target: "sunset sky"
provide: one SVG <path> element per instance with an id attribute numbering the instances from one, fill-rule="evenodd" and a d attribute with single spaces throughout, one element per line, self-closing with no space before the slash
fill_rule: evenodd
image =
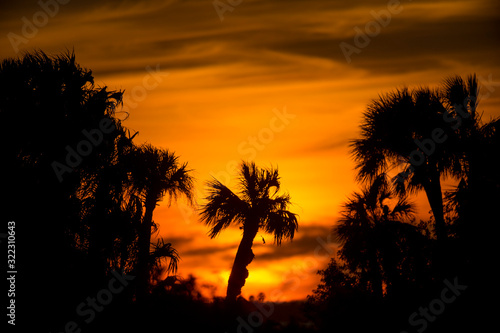
<path id="1" fill-rule="evenodd" d="M 243 290 L 245 298 L 263 291 L 268 299 L 281 301 L 305 298 L 320 281 L 315 271 L 324 268 L 335 246 L 327 237 L 339 214 L 340 206 L 352 192 L 359 189 L 348 147 L 349 140 L 357 138 L 363 110 L 371 100 L 398 87 L 438 86 L 446 76 L 477 74 L 482 85 L 480 107 L 484 121 L 500 114 L 500 4 L 497 0 L 406 1 L 265 0 L 96 1 L 61 0 L 33 1 L 23 0 L 0 4 L 0 58 L 20 56 L 23 52 L 39 49 L 52 54 L 74 49 L 79 64 L 92 70 L 96 85 L 125 91 L 124 107 L 117 115 L 125 127 L 139 132 L 136 143 L 146 142 L 173 151 L 193 170 L 199 203 L 203 202 L 205 182 L 213 176 L 231 187 L 236 184 L 235 166 L 242 160 L 255 160 L 258 166 L 279 166 L 283 190 L 290 193 L 295 206 L 290 209 L 300 215 L 299 230 L 293 242 L 276 247 L 268 234 L 258 234 L 254 248 L 256 257 L 249 267 L 250 275 Z M 184 277 L 193 274 L 203 283 L 216 285 L 215 295 L 224 295 L 228 277 L 241 235 L 237 227 L 226 230 L 216 239 L 209 239 L 206 227 L 200 223 L 194 209 L 181 202 L 168 207 L 166 199 L 155 211 L 154 220 L 160 224 L 160 234 L 178 250 L 181 256 L 178 274 Z M 423 196 L 418 198 L 419 217 L 426 218 L 429 209 Z M 448 181 L 443 189 L 452 188 Z"/>

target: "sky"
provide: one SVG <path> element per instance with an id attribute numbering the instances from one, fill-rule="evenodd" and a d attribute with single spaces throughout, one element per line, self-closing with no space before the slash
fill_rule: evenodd
<path id="1" fill-rule="evenodd" d="M 319 277 L 315 271 L 324 268 L 337 247 L 329 234 L 347 197 L 361 188 L 355 181 L 354 163 L 349 153 L 349 141 L 357 137 L 363 112 L 372 99 L 400 87 L 438 86 L 447 76 L 477 74 L 482 87 L 480 105 L 484 121 L 500 114 L 500 2 L 493 0 L 438 1 L 236 0 L 129 1 L 21 0 L 0 4 L 0 58 L 15 57 L 38 48 L 52 55 L 74 49 L 79 65 L 92 70 L 96 85 L 125 91 L 124 105 L 117 113 L 124 126 L 139 133 L 136 143 L 148 143 L 176 152 L 182 162 L 187 162 L 196 180 L 196 198 L 202 204 L 207 180 L 215 177 L 234 189 L 237 166 L 242 160 L 252 160 L 262 167 L 279 167 L 283 191 L 289 192 L 294 204 L 290 209 L 299 215 L 299 230 L 293 241 L 275 247 L 270 235 L 258 234 L 254 244 L 256 257 L 249 267 L 250 275 L 243 290 L 244 297 L 264 292 L 268 300 L 283 301 L 305 298 L 318 285 Z M 195 209 L 182 201 L 170 205 L 166 199 L 155 211 L 154 219 L 160 226 L 159 234 L 179 251 L 181 258 L 178 274 L 185 277 L 192 273 L 204 286 L 204 294 L 223 296 L 241 234 L 237 227 L 227 229 L 214 240 L 207 236 L 208 228 L 200 223 Z M 424 196 L 415 197 L 420 218 L 427 218 L 429 209 Z M 446 181 L 443 189 L 450 190 L 453 183 Z"/>

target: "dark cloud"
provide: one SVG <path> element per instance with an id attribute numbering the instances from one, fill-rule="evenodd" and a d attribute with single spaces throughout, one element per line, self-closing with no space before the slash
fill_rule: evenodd
<path id="1" fill-rule="evenodd" d="M 498 21 L 488 20 L 478 17 L 465 19 L 453 18 L 444 21 L 422 22 L 416 20 L 412 23 L 405 22 L 405 27 L 384 32 L 373 38 L 368 46 L 362 49 L 359 55 L 353 54 L 351 65 L 376 73 L 386 73 L 386 74 L 407 72 L 419 70 L 447 70 L 447 64 L 459 62 L 469 64 L 492 66 L 497 66 L 495 57 L 487 56 L 491 52 L 497 55 L 500 51 Z"/>
<path id="2" fill-rule="evenodd" d="M 189 257 L 212 255 L 230 250 L 235 250 L 236 252 L 237 246 L 238 245 L 228 245 L 224 246 L 207 246 L 199 248 L 188 250 L 186 250 L 182 252 L 182 256 Z"/>
<path id="3" fill-rule="evenodd" d="M 491 7 L 486 6 L 483 15 L 453 17 L 440 17 L 433 20 L 426 17 L 413 16 L 402 18 L 395 16 L 387 27 L 382 27 L 378 35 L 369 38 L 367 45 L 359 48 L 360 52 L 351 54 L 351 61 L 348 65 L 345 55 L 339 45 L 344 42 L 354 47 L 361 45 L 354 42 L 355 26 L 364 32 L 364 24 L 356 24 L 343 26 L 344 31 L 313 33 L 307 29 L 297 30 L 292 34 L 283 34 L 274 32 L 275 39 L 267 38 L 268 42 L 259 42 L 267 48 L 281 52 L 319 58 L 327 59 L 372 72 L 389 74 L 434 69 L 440 70 L 446 69 L 447 63 L 453 62 L 478 63 L 488 66 L 496 66 L 496 57 L 486 56 L 491 52 L 498 54 L 500 50 L 500 11 L 495 15 L 490 14 Z M 366 23 L 375 19 L 368 14 Z"/>
<path id="4" fill-rule="evenodd" d="M 331 242 L 331 227 L 317 224 L 305 225 L 300 227 L 296 237 L 291 241 L 283 242 L 281 246 L 274 246 L 272 236 L 263 236 L 266 240 L 266 245 L 263 244 L 258 237 L 254 242 L 254 247 L 256 248 L 265 247 L 271 251 L 260 254 L 255 259 L 264 262 L 284 259 L 296 256 L 315 255 L 315 251 L 322 256 L 327 250 L 324 248 L 328 243 L 330 247 L 334 245 Z"/>
<path id="5" fill-rule="evenodd" d="M 164 237 L 165 242 L 167 242 L 171 243 L 174 248 L 187 245 L 187 244 L 191 244 L 194 240 L 194 238 L 192 237 L 170 237 L 166 236 L 168 237 Z"/>
<path id="6" fill-rule="evenodd" d="M 382 10 L 387 2 L 360 1 L 354 2 L 318 0 L 314 1 L 245 1 L 231 12 L 226 12 L 227 19 L 221 23 L 211 1 L 150 1 L 149 2 L 109 1 L 71 2 L 60 6 L 58 14 L 42 29 L 53 29 L 60 25 L 61 35 L 52 41 L 52 45 L 93 51 L 96 65 L 91 66 L 97 74 L 108 75 L 142 72 L 146 64 L 157 63 L 170 70 L 242 63 L 260 66 L 273 72 L 275 80 L 295 72 L 296 77 L 307 79 L 307 71 L 296 71 L 292 69 L 308 67 L 298 59 L 285 61 L 277 55 L 296 55 L 327 60 L 345 65 L 345 69 L 358 68 L 378 74 L 400 73 L 433 69 L 445 71 L 450 63 L 460 62 L 469 64 L 480 63 L 486 66 L 497 66 L 495 57 L 490 55 L 500 53 L 499 32 L 500 12 L 496 1 L 479 1 L 477 5 L 482 7 L 473 14 L 425 16 L 410 15 L 414 7 L 404 5 L 403 13 L 394 15 L 389 25 L 381 30 L 360 53 L 352 55 L 352 62 L 348 65 L 339 45 L 343 42 L 353 45 L 354 27 L 365 29 L 363 25 L 373 19 L 370 10 Z M 7 3 L 2 12 L 10 14 L 0 26 L 2 30 L 20 33 L 23 15 L 29 18 L 41 7 L 35 2 L 24 1 Z M 366 22 L 350 24 L 346 19 L 355 7 L 362 13 L 366 10 Z M 39 47 L 35 39 L 42 38 L 42 30 L 27 46 Z M 257 69 L 254 79 L 265 79 Z M 308 69 L 312 77 L 318 77 L 318 73 Z M 100 60 L 105 56 L 109 60 L 105 64 Z M 4 37 L 1 44 L 9 42 Z M 245 73 L 247 81 L 251 74 Z M 419 6 L 428 3 L 419 1 Z M 333 73 L 322 73 L 329 77 Z"/>
<path id="7" fill-rule="evenodd" d="M 301 225 L 295 237 L 292 241 L 284 241 L 281 246 L 275 246 L 272 235 L 259 233 L 255 238 L 253 247 L 255 251 L 259 251 L 263 248 L 269 250 L 269 252 L 257 254 L 258 261 L 271 261 L 289 258 L 295 256 L 314 255 L 315 250 L 321 254 L 326 253 L 324 247 L 328 242 L 331 247 L 331 227 L 318 224 Z M 208 255 L 220 255 L 222 259 L 229 262 L 234 259 L 239 243 L 216 246 L 206 246 L 192 249 L 193 245 L 190 240 L 182 237 L 176 238 L 168 239 L 174 246 L 179 243 L 183 246 L 189 243 L 191 247 L 182 250 L 181 256 L 187 258 L 204 257 Z M 265 238 L 266 244 L 263 244 L 261 236 Z"/>
<path id="8" fill-rule="evenodd" d="M 336 138 L 322 140 L 314 144 L 299 150 L 297 153 L 302 154 L 330 151 L 339 150 L 339 149 L 344 150 L 347 148 L 350 142 L 351 138 L 346 137 Z"/>

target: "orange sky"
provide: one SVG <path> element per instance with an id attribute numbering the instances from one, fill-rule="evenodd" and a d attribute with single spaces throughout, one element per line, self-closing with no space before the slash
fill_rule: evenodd
<path id="1" fill-rule="evenodd" d="M 295 204 L 292 210 L 300 215 L 300 229 L 293 242 L 277 247 L 272 244 L 272 238 L 263 234 L 267 244 L 263 244 L 259 234 L 255 241 L 256 260 L 249 266 L 250 276 L 243 290 L 244 297 L 263 291 L 270 300 L 300 299 L 309 294 L 319 281 L 316 271 L 326 266 L 329 252 L 322 247 L 346 197 L 359 188 L 354 181 L 353 163 L 348 154 L 348 141 L 356 137 L 364 106 L 380 94 L 401 86 L 438 85 L 446 75 L 477 73 L 483 86 L 480 109 L 484 111 L 483 119 L 500 116 L 499 1 L 402 1 L 398 6 L 388 7 L 388 1 L 269 1 L 246 0 L 219 16 L 211 0 L 157 1 L 70 1 L 64 5 L 51 0 L 44 10 L 36 1 L 23 0 L 3 5 L 0 11 L 0 57 L 12 57 L 37 47 L 51 54 L 74 48 L 79 64 L 93 70 L 96 84 L 125 90 L 125 110 L 130 113 L 123 125 L 139 132 L 136 143 L 146 142 L 175 151 L 195 172 L 198 197 L 203 196 L 204 182 L 214 176 L 234 186 L 234 163 L 253 158 L 261 166 L 278 166 L 282 177 L 282 187 L 290 193 Z M 164 203 L 156 209 L 154 218 L 161 226 L 160 233 L 177 248 L 182 258 L 178 273 L 183 276 L 194 274 L 201 282 L 217 285 L 216 295 L 223 295 L 241 233 L 237 228 L 229 229 L 214 240 L 208 239 L 206 227 L 200 224 L 194 211 L 181 203 L 168 208 Z M 345 42 L 358 50 L 347 59 L 339 46 Z M 419 214 L 424 218 L 429 208 L 420 197 Z M 372 35 L 363 41 L 355 32 L 367 30 Z"/>

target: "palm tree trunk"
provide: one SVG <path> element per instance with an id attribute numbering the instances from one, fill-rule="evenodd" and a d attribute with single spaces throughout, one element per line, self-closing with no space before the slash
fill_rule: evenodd
<path id="1" fill-rule="evenodd" d="M 442 243 L 446 237 L 444 214 L 443 201 L 439 174 L 434 174 L 429 181 L 424 182 L 423 186 L 434 216 L 435 220 L 435 230 L 438 243 Z"/>
<path id="2" fill-rule="evenodd" d="M 447 266 L 445 258 L 445 246 L 446 236 L 444 216 L 443 200 L 439 178 L 439 173 L 429 178 L 429 181 L 425 181 L 423 185 L 435 219 L 435 229 L 437 241 L 435 254 L 433 262 L 434 269 L 437 279 L 441 281 L 447 270 L 446 266 Z"/>
<path id="3" fill-rule="evenodd" d="M 143 299 L 147 292 L 149 280 L 149 259 L 150 253 L 151 231 L 153 212 L 156 205 L 156 201 L 146 200 L 145 208 L 145 212 L 139 233 L 138 240 L 138 251 L 137 274 L 137 300 Z"/>
<path id="4" fill-rule="evenodd" d="M 370 249 L 371 257 L 369 264 L 369 270 L 370 274 L 369 279 L 371 282 L 373 295 L 378 299 L 383 299 L 383 280 L 381 268 L 377 256 L 377 252 L 378 252 L 376 247 L 373 247 Z"/>
<path id="5" fill-rule="evenodd" d="M 246 267 L 251 263 L 254 257 L 252 249 L 253 241 L 258 231 L 258 227 L 247 227 L 243 230 L 243 236 L 237 251 L 228 282 L 226 301 L 235 301 L 237 297 L 241 294 L 241 290 L 244 285 L 249 273 Z"/>

